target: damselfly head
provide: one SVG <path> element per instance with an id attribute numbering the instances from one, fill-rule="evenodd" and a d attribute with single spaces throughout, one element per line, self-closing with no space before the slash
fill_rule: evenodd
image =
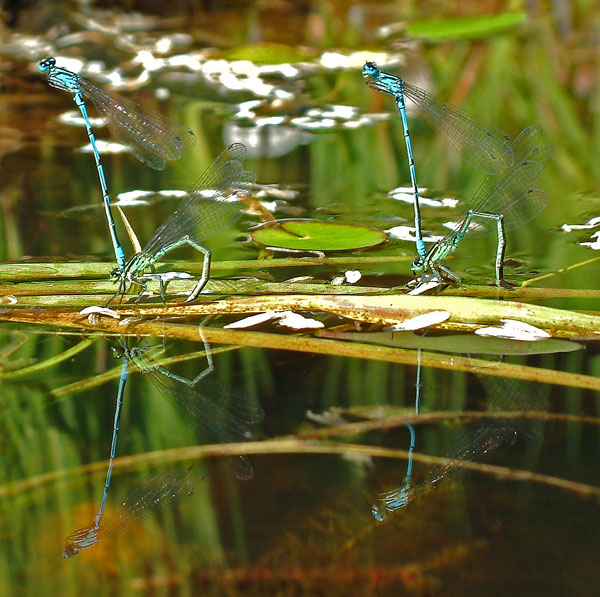
<path id="1" fill-rule="evenodd" d="M 387 517 L 387 512 L 384 507 L 381 506 L 375 503 L 372 507 L 371 511 L 373 516 L 377 521 L 378 522 L 383 522 Z"/>
<path id="2" fill-rule="evenodd" d="M 420 256 L 416 256 L 411 265 L 411 269 L 415 277 L 416 276 L 417 277 L 422 275 L 424 271 L 424 259 Z"/>
<path id="3" fill-rule="evenodd" d="M 54 57 L 49 57 L 42 60 L 38 63 L 38 69 L 42 72 L 47 72 L 56 65 L 56 61 Z"/>
<path id="4" fill-rule="evenodd" d="M 123 271 L 123 269 L 119 267 L 116 267 L 111 271 L 109 275 L 109 279 L 115 281 L 121 279 Z"/>
<path id="5" fill-rule="evenodd" d="M 118 345 L 120 346 L 111 346 L 111 350 L 113 354 L 113 355 L 116 359 L 120 359 L 124 357 L 126 349 L 127 348 L 123 345 Z"/>
<path id="6" fill-rule="evenodd" d="M 376 76 L 379 72 L 379 70 L 375 64 L 376 63 L 370 62 L 366 62 L 363 68 L 362 72 L 362 76 L 366 78 Z"/>
<path id="7" fill-rule="evenodd" d="M 395 90 L 390 87 L 389 80 L 390 75 L 381 72 L 375 64 L 371 62 L 367 62 L 363 68 L 362 75 L 368 87 L 378 91 L 392 95 L 396 95 Z M 394 81 L 398 80 L 394 77 Z"/>

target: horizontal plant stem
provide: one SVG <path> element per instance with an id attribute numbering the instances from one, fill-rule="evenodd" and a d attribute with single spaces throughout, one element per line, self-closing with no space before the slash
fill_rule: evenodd
<path id="1" fill-rule="evenodd" d="M 75 262 L 37 263 L 8 263 L 0 264 L 0 281 L 21 282 L 39 282 L 49 280 L 89 280 L 106 281 L 115 266 L 114 262 Z M 379 256 L 361 255 L 357 256 L 322 258 L 306 257 L 220 261 L 212 261 L 211 268 L 212 273 L 239 270 L 251 270 L 330 265 L 328 266 L 365 265 L 384 263 L 400 263 L 412 260 L 411 256 Z M 600 258 L 593 258 L 580 264 L 576 264 L 549 274 L 528 280 L 520 287 L 509 290 L 488 286 L 465 285 L 458 287 L 449 287 L 444 290 L 444 295 L 517 298 L 600 298 L 600 289 L 530 288 L 531 284 L 595 261 Z M 202 271 L 202 262 L 192 261 L 164 261 L 156 264 L 157 270 L 161 272 L 174 271 L 200 275 Z M 110 284 L 107 293 L 115 289 L 115 284 Z"/>
<path id="2" fill-rule="evenodd" d="M 548 273 L 525 281 L 522 286 L 524 287 L 529 286 L 534 283 L 557 276 L 590 264 L 600 260 L 600 257 L 594 257 L 581 262 L 580 262 L 564 268 L 559 269 L 553 272 Z"/>
<path id="3" fill-rule="evenodd" d="M 0 265 L 0 281 L 29 281 L 34 280 L 94 278 L 98 279 L 107 278 L 116 265 L 112 262 L 100 262 L 6 263 Z M 211 263 L 212 272 L 246 269 L 252 270 L 291 267 L 323 265 L 349 265 L 359 263 L 371 264 L 382 263 L 396 263 L 412 261 L 413 256 L 379 256 L 360 255 L 345 257 L 326 257 L 322 259 L 310 257 L 280 258 L 276 259 L 217 261 Z M 183 271 L 199 275 L 202 271 L 202 261 L 162 261 L 156 264 L 158 271 Z"/>
<path id="4" fill-rule="evenodd" d="M 17 304 L 47 304 L 52 303 L 57 306 L 74 302 L 81 303 L 83 299 L 88 304 L 108 301 L 115 293 L 118 286 L 112 281 L 80 280 L 54 280 L 43 283 L 33 282 L 23 282 L 0 287 L 0 296 L 9 296 L 17 298 Z M 202 298 L 214 298 L 210 295 L 248 295 L 297 293 L 308 294 L 384 294 L 397 293 L 399 289 L 375 287 L 363 287 L 351 285 L 330 284 L 319 281 L 302 283 L 298 282 L 283 282 L 279 283 L 256 280 L 226 280 L 210 279 L 203 290 Z M 167 290 L 168 295 L 181 294 L 184 299 L 196 286 L 197 280 L 175 280 L 168 283 Z M 160 296 L 160 287 L 152 281 L 148 285 L 148 291 Z M 30 297 L 31 301 L 24 301 L 25 297 Z"/>
<path id="5" fill-rule="evenodd" d="M 212 458 L 219 458 L 224 456 L 241 455 L 307 454 L 344 455 L 352 454 L 380 458 L 386 458 L 408 460 L 409 454 L 408 450 L 395 449 L 366 445 L 308 441 L 290 437 L 260 441 L 212 445 L 203 445 L 115 458 L 113 475 L 133 470 L 141 465 L 174 463 L 184 460 Z M 502 480 L 535 482 L 540 484 L 574 492 L 583 497 L 592 497 L 600 500 L 600 488 L 547 475 L 500 466 L 433 456 L 413 452 L 410 456 L 416 462 L 432 466 L 454 465 L 464 469 L 494 476 Z M 0 487 L 0 499 L 19 495 L 55 482 L 89 475 L 91 473 L 104 473 L 108 464 L 107 460 L 88 465 L 52 472 L 9 484 Z"/>
<path id="6" fill-rule="evenodd" d="M 37 373 L 53 366 L 65 360 L 67 360 L 86 349 L 95 341 L 95 338 L 88 338 L 83 340 L 76 345 L 55 356 L 50 358 L 19 369 L 4 372 L 0 372 L 0 380 L 5 381 L 17 379 L 29 375 Z"/>
<path id="7" fill-rule="evenodd" d="M 417 351 L 355 342 L 346 342 L 326 339 L 269 333 L 204 327 L 203 334 L 207 342 L 241 346 L 302 352 L 389 362 L 413 366 L 417 364 Z M 148 321 L 134 321 L 128 326 L 119 326 L 120 321 L 104 317 L 99 324 L 92 324 L 75 313 L 46 310 L 42 315 L 36 311 L 19 310 L 0 311 L 0 320 L 42 324 L 72 329 L 99 331 L 121 335 L 146 336 L 163 336 L 174 339 L 182 339 L 201 342 L 197 325 L 171 325 L 167 323 Z M 458 356 L 433 353 L 421 351 L 420 361 L 423 366 L 531 381 L 587 389 L 600 390 L 600 378 L 586 375 Z"/>
<path id="8" fill-rule="evenodd" d="M 409 424 L 413 426 L 431 424 L 453 420 L 457 421 L 486 420 L 494 419 L 503 420 L 515 420 L 519 421 L 525 419 L 585 424 L 600 426 L 600 417 L 574 415 L 541 411 L 438 411 L 424 413 L 379 417 L 362 421 L 331 426 L 321 429 L 302 432 L 296 436 L 300 439 L 325 439 L 354 436 L 371 431 L 392 429 Z"/>
<path id="9" fill-rule="evenodd" d="M 460 297 L 438 296 L 414 296 L 402 294 L 374 295 L 312 295 L 286 294 L 234 298 L 191 304 L 164 304 L 113 305 L 122 317 L 137 317 L 194 316 L 214 314 L 246 314 L 275 311 L 326 312 L 357 321 L 387 325 L 394 325 L 433 311 L 447 311 L 450 319 L 435 326 L 435 329 L 472 332 L 483 327 L 500 326 L 503 320 L 513 320 L 536 327 L 556 338 L 600 340 L 600 317 L 579 312 L 517 302 L 506 302 Z"/>

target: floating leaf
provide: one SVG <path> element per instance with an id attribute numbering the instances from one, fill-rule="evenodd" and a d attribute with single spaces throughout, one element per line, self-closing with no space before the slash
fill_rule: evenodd
<path id="1" fill-rule="evenodd" d="M 455 354 L 473 354 L 518 355 L 543 354 L 570 352 L 583 349 L 584 345 L 569 340 L 553 339 L 540 340 L 533 342 L 470 334 L 434 336 L 422 336 L 403 331 L 365 332 L 346 332 L 324 331 L 318 335 L 323 337 L 362 342 L 413 349 L 418 348 Z"/>
<path id="2" fill-rule="evenodd" d="M 261 245 L 298 250 L 337 251 L 364 248 L 377 245 L 385 241 L 387 237 L 384 231 L 370 227 L 328 222 L 322 222 L 307 220 L 283 220 L 272 225 L 264 226 L 252 232 L 253 239 Z"/>
<path id="3" fill-rule="evenodd" d="M 433 41 L 444 41 L 450 39 L 464 39 L 484 37 L 499 33 L 520 25 L 525 22 L 526 16 L 524 12 L 510 12 L 494 15 L 484 15 L 455 18 L 440 18 L 418 21 L 408 24 L 407 31 L 411 36 Z"/>

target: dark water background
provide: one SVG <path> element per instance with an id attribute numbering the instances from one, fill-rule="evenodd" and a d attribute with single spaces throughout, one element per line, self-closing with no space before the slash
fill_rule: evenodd
<path id="1" fill-rule="evenodd" d="M 409 183 L 401 123 L 392 100 L 367 89 L 359 73 L 365 60 L 373 60 L 514 136 L 527 125 L 538 122 L 556 150 L 538 185 L 551 196 L 547 209 L 529 226 L 509 234 L 507 278 L 517 282 L 593 258 L 598 247 L 598 154 L 600 147 L 598 36 L 600 13 L 594 2 L 528 3 L 520 24 L 492 19 L 509 11 L 505 3 L 466 2 L 457 11 L 442 3 L 259 2 L 4 3 L 0 28 L 0 260 L 111 259 L 94 165 L 83 126 L 65 124 L 63 116 L 76 113 L 69 95 L 50 88 L 35 66 L 46 55 L 83 62 L 83 76 L 187 124 L 197 135 L 196 147 L 161 172 L 151 171 L 126 153 L 102 152 L 109 185 L 144 244 L 169 211 L 174 200 L 151 197 L 146 205 L 127 205 L 120 192 L 187 188 L 226 144 L 239 140 L 249 147 L 248 166 L 256 171 L 268 206 L 278 218 L 295 216 L 372 225 L 384 229 L 412 224 L 412 205 L 391 198 L 386 192 Z M 83 338 L 6 325 L 2 330 L 0 468 L 1 595 L 119 594 L 209 595 L 507 595 L 597 595 L 600 588 L 596 551 L 600 534 L 598 502 L 542 483 L 506 481 L 475 472 L 451 475 L 430 492 L 376 524 L 370 509 L 380 492 L 404 485 L 406 462 L 364 455 L 252 455 L 253 481 L 237 481 L 222 461 L 199 462 L 204 478 L 189 495 L 70 560 L 60 558 L 65 536 L 93 521 L 102 493 L 105 472 L 85 473 L 79 467 L 107 459 L 118 379 L 94 380 L 101 373 L 121 366 L 111 355 L 112 340 L 101 338 L 70 358 L 26 376 L 9 376 L 11 370 L 57 357 Z M 373 361 L 246 348 L 215 355 L 216 377 L 259 398 L 266 418 L 251 429 L 259 440 L 322 427 L 307 415 L 337 408 L 349 422 L 374 413 L 411 413 L 415 397 L 417 368 Z M 520 436 L 513 447 L 492 457 L 493 463 L 599 486 L 599 426 L 553 421 L 541 424 L 533 441 Z M 422 208 L 425 233 L 439 236 L 457 211 L 440 200 L 469 197 L 483 178 L 458 160 L 420 119 L 409 113 L 419 180 L 431 202 Z M 147 379 L 137 372 L 127 382 L 118 454 L 133 455 L 195 444 L 191 431 Z M 475 375 L 424 368 L 421 412 L 484 409 L 490 396 Z M 542 387 L 520 382 L 517 396 L 524 402 L 542 394 L 549 412 L 598 416 L 599 393 L 561 386 Z M 599 376 L 600 359 L 593 344 L 565 354 L 506 357 L 508 362 Z M 494 238 L 464 242 L 451 265 L 471 281 L 487 283 L 493 278 Z M 469 430 L 454 421 L 416 427 L 416 451 L 445 456 Z M 597 265 L 591 264 L 541 282 L 550 288 L 597 289 Z M 355 443 L 408 449 L 410 430 L 403 427 L 351 437 Z M 408 261 L 399 272 L 397 264 L 376 264 L 363 271 L 364 281 L 383 286 L 404 283 L 409 276 Z M 114 475 L 106 516 L 118 507 L 135 483 L 153 473 L 142 469 Z M 254 259 L 259 252 L 251 243 L 213 245 L 215 259 Z M 327 280 L 341 273 L 331 267 L 272 270 L 276 281 L 310 273 Z M 539 301 L 549 306 L 595 311 L 598 300 L 565 297 Z M 413 244 L 392 238 L 372 255 L 413 255 Z M 190 361 L 176 371 L 192 378 L 205 364 Z M 414 482 L 426 480 L 431 465 L 414 463 Z M 171 342 L 169 354 L 184 354 L 199 347 Z M 241 240 L 253 220 L 244 218 L 237 231 Z M 106 128 L 96 124 L 97 138 L 112 141 Z M 72 470 L 55 482 L 42 476 Z M 465 16 L 488 15 L 474 26 Z"/>

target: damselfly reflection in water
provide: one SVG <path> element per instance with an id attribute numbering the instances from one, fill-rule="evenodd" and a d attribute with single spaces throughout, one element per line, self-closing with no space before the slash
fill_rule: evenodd
<path id="1" fill-rule="evenodd" d="M 153 268 L 153 264 L 167 252 L 187 244 L 203 255 L 203 265 L 201 277 L 196 286 L 184 302 L 194 301 L 209 279 L 210 271 L 211 250 L 202 245 L 207 239 L 228 229 L 242 215 L 240 196 L 249 191 L 256 179 L 255 172 L 243 169 L 243 161 L 246 156 L 246 148 L 243 144 L 235 143 L 230 145 L 219 155 L 188 192 L 174 212 L 158 229 L 143 250 L 133 255 L 123 268 L 118 268 L 112 272 L 111 277 L 119 281 L 119 288 L 116 294 L 124 294 L 132 283 L 140 287 L 138 298 L 140 300 L 150 279 L 158 280 L 161 286 L 161 295 L 164 301 L 164 282 L 163 275 L 156 273 L 144 273 L 145 268 Z"/>
<path id="2" fill-rule="evenodd" d="M 181 157 L 183 149 L 195 143 L 195 134 L 186 127 L 171 119 L 156 113 L 144 111 L 134 103 L 115 94 L 111 94 L 94 85 L 77 74 L 56 65 L 56 59 L 52 57 L 41 60 L 38 64 L 38 69 L 47 75 L 50 86 L 73 94 L 73 98 L 83 117 L 94 156 L 100 182 L 104 205 L 116 259 L 119 267 L 123 268 L 125 264 L 125 255 L 118 239 L 110 207 L 110 198 L 101 160 L 85 103 L 84 97 L 90 100 L 117 139 L 131 148 L 135 156 L 142 162 L 155 169 L 164 169 L 166 160 L 176 160 Z"/>
<path id="3" fill-rule="evenodd" d="M 205 376 L 201 373 L 191 382 L 173 374 L 144 355 L 150 348 L 138 347 L 129 348 L 125 339 L 115 351 L 116 357 L 123 359 L 116 404 L 109 462 L 101 503 L 93 524 L 73 532 L 67 537 L 62 556 L 69 558 L 96 544 L 105 537 L 125 529 L 131 522 L 148 517 L 158 508 L 193 493 L 194 489 L 203 478 L 196 460 L 182 461 L 158 466 L 149 481 L 139 484 L 132 490 L 110 518 L 104 522 L 104 513 L 111 483 L 123 402 L 123 396 L 131 364 L 149 378 L 162 395 L 167 398 L 199 438 L 212 443 L 224 443 L 250 441 L 253 437 L 247 425 L 259 422 L 264 414 L 258 402 L 243 393 L 227 389 L 216 381 L 204 378 L 199 391 L 194 388 L 194 384 Z M 253 469 L 247 456 L 228 457 L 237 479 L 248 480 L 253 477 Z M 212 370 L 212 362 L 209 363 L 207 370 Z"/>
<path id="4" fill-rule="evenodd" d="M 509 449 L 515 442 L 517 438 L 517 432 L 509 427 L 484 425 L 465 435 L 459 442 L 454 449 L 445 456 L 453 461 L 433 468 L 427 473 L 425 480 L 415 485 L 405 484 L 400 488 L 381 493 L 377 502 L 372 508 L 373 516 L 379 521 L 383 521 L 389 513 L 404 507 L 417 498 L 431 490 L 451 473 L 460 467 L 460 461 L 473 461 Z"/>
<path id="5" fill-rule="evenodd" d="M 529 413 L 541 413 L 548 412 L 549 404 L 547 396 L 540 384 L 508 378 L 484 375 L 476 375 L 485 390 L 489 410 L 499 412 L 522 412 L 525 416 Z M 511 419 L 510 426 L 516 430 L 521 438 L 529 442 L 540 442 L 543 438 L 545 425 L 544 420 L 526 416 L 520 419 Z"/>
<path id="6" fill-rule="evenodd" d="M 519 436 L 526 441 L 541 441 L 543 434 L 543 423 L 530 417 L 519 420 L 490 419 L 464 435 L 451 450 L 444 456 L 452 462 L 432 467 L 421 482 L 412 484 L 412 457 L 415 441 L 414 432 L 411 428 L 411 442 L 407 472 L 403 486 L 380 494 L 377 501 L 372 507 L 373 516 L 379 521 L 383 521 L 389 513 L 405 507 L 419 497 L 429 492 L 450 475 L 460 469 L 461 461 L 475 461 L 499 454 L 511 448 Z M 518 380 L 477 375 L 486 390 L 488 405 L 491 411 L 547 411 L 547 401 L 536 384 L 528 384 Z M 417 372 L 417 415 L 419 406 L 421 369 L 419 360 Z"/>
<path id="7" fill-rule="evenodd" d="M 511 145 L 515 158 L 515 165 L 509 169 L 488 176 L 465 207 L 465 211 L 453 226 L 451 232 L 433 246 L 427 253 L 425 259 L 418 255 L 411 266 L 418 286 L 433 280 L 441 282 L 443 278 L 442 272 L 450 279 L 460 283 L 460 278 L 445 266 L 440 262 L 454 251 L 466 236 L 473 237 L 497 234 L 498 240 L 495 264 L 496 282 L 497 286 L 506 286 L 503 275 L 503 264 L 506 247 L 506 231 L 520 227 L 539 215 L 546 205 L 548 197 L 544 191 L 533 188 L 552 152 L 552 144 L 538 144 L 541 129 L 538 125 L 533 125 L 523 130 Z"/>

